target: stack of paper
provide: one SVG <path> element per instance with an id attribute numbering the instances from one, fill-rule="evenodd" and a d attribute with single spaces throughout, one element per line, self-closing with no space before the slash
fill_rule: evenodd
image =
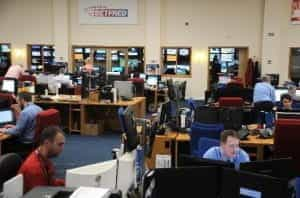
<path id="1" fill-rule="evenodd" d="M 110 193 L 110 190 L 106 188 L 87 187 L 86 187 L 80 187 L 74 191 L 70 197 L 71 198 L 108 198 Z"/>

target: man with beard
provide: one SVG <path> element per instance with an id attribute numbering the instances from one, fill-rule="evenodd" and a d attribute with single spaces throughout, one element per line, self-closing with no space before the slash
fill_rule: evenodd
<path id="1" fill-rule="evenodd" d="M 22 174 L 24 179 L 24 191 L 25 193 L 37 186 L 64 186 L 65 183 L 63 179 L 54 178 L 55 173 L 55 169 L 53 164 L 50 159 L 59 155 L 62 151 L 64 147 L 65 142 L 65 138 L 63 132 L 59 127 L 55 126 L 49 126 L 43 130 L 40 139 L 39 147 L 31 153 L 22 165 L 19 171 L 19 174 Z"/>
<path id="2" fill-rule="evenodd" d="M 41 107 L 38 106 L 32 103 L 32 94 L 25 92 L 20 92 L 17 97 L 18 107 L 15 105 L 13 106 L 15 111 L 15 116 L 17 119 L 16 125 L 7 124 L 2 128 L 0 128 L 0 135 L 7 134 L 11 135 L 11 138 L 8 139 L 2 142 L 2 153 L 17 152 L 22 152 L 23 148 L 27 148 L 27 144 L 33 143 L 36 123 L 36 117 L 38 113 L 42 111 Z"/>

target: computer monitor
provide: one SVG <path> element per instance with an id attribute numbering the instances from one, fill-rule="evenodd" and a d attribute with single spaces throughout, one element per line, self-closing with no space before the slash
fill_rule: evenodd
<path id="1" fill-rule="evenodd" d="M 18 175 L 4 182 L 3 187 L 3 197 L 11 198 L 14 197 L 22 197 L 23 195 L 23 176 L 22 174 L 18 174 Z"/>
<path id="2" fill-rule="evenodd" d="M 157 196 L 155 197 L 170 197 L 174 198 L 191 197 L 217 198 L 218 196 L 219 183 L 218 180 L 218 167 L 186 167 L 184 168 L 169 168 L 155 169 L 154 176 L 155 182 L 155 186 L 153 190 Z"/>
<path id="3" fill-rule="evenodd" d="M 291 110 L 287 111 L 279 111 L 281 112 L 277 111 L 275 114 L 275 118 L 276 120 L 279 119 L 300 119 L 300 114 L 299 109 L 294 110 L 296 111 Z"/>
<path id="4" fill-rule="evenodd" d="M 240 170 L 252 172 L 260 174 L 268 175 L 274 177 L 286 179 L 290 179 L 295 177 L 296 173 L 294 169 L 293 162 L 292 158 L 278 158 L 280 159 L 262 160 L 254 161 L 243 163 L 240 164 Z"/>
<path id="5" fill-rule="evenodd" d="M 144 79 L 145 82 L 146 79 L 146 74 L 144 73 L 140 73 L 139 76 L 139 78 Z"/>
<path id="6" fill-rule="evenodd" d="M 199 158 L 194 156 L 182 154 L 182 155 L 179 156 L 179 166 L 184 167 L 191 167 L 208 166 L 215 166 L 219 167 L 234 168 L 234 164 L 232 163 L 219 160 L 208 159 L 204 158 Z"/>
<path id="7" fill-rule="evenodd" d="M 0 125 L 10 124 L 14 122 L 15 121 L 14 116 L 14 114 L 12 110 L 10 109 L 0 109 Z"/>
<path id="8" fill-rule="evenodd" d="M 288 186 L 288 180 L 280 179 L 274 177 L 248 172 L 242 171 L 238 171 L 233 169 L 223 168 L 221 179 L 221 189 L 220 194 L 225 198 L 269 198 L 267 197 L 278 198 L 289 197 Z"/>
<path id="9" fill-rule="evenodd" d="M 9 79 L 7 78 L 3 80 L 2 83 L 1 91 L 11 93 L 17 94 L 17 80 L 15 79 Z"/>
<path id="10" fill-rule="evenodd" d="M 119 96 L 122 100 L 126 100 L 131 99 L 134 97 L 134 83 L 133 85 L 132 81 L 114 81 L 114 88 L 116 88 Z"/>
<path id="11" fill-rule="evenodd" d="M 106 72 L 107 80 L 107 84 L 113 85 L 114 83 L 114 81 L 119 80 L 119 81 L 126 80 L 124 76 L 125 75 L 123 75 L 119 72 Z"/>
<path id="12" fill-rule="evenodd" d="M 109 188 L 113 189 L 115 187 L 116 179 L 116 175 L 117 165 L 116 160 L 110 160 L 103 162 L 84 166 L 72 169 L 68 169 L 66 172 L 66 187 L 74 187 L 72 188 L 83 186 L 98 187 Z"/>
<path id="13" fill-rule="evenodd" d="M 129 188 L 133 185 L 136 177 L 136 169 L 135 165 L 136 157 L 136 152 L 135 150 L 131 152 L 128 152 L 123 155 L 118 160 L 111 160 L 94 164 L 79 167 L 72 169 L 68 169 L 66 172 L 66 187 L 76 188 L 81 186 L 94 187 L 108 188 L 113 189 L 119 189 L 123 192 L 123 197 L 126 197 L 126 192 L 127 194 Z"/>
<path id="14" fill-rule="evenodd" d="M 158 75 L 147 75 L 146 83 L 151 86 L 157 86 L 160 79 L 160 76 Z"/>
<path id="15" fill-rule="evenodd" d="M 126 149 L 127 151 L 131 151 L 135 149 L 137 147 L 138 143 L 138 139 L 137 135 L 136 124 L 134 118 L 135 118 L 134 111 L 133 107 L 129 106 L 123 111 L 125 121 L 126 129 L 125 134 L 126 132 Z"/>
<path id="16" fill-rule="evenodd" d="M 288 90 L 286 89 L 275 89 L 275 99 L 278 103 L 281 99 L 281 95 L 289 93 L 288 92 Z"/>

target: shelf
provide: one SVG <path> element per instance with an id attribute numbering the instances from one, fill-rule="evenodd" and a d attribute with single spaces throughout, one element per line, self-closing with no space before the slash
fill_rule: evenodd
<path id="1" fill-rule="evenodd" d="M 70 129 L 71 132 L 82 132 L 78 129 Z"/>

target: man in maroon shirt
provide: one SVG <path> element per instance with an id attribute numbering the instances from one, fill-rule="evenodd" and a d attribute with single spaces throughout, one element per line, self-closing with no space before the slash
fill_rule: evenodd
<path id="1" fill-rule="evenodd" d="M 20 174 L 23 174 L 24 180 L 24 191 L 25 193 L 29 191 L 33 188 L 37 186 L 64 186 L 65 183 L 63 179 L 58 179 L 54 178 L 55 170 L 53 164 L 50 160 L 50 158 L 58 156 L 62 151 L 64 147 L 65 142 L 65 138 L 63 132 L 59 127 L 55 126 L 49 126 L 43 130 L 40 139 L 40 144 L 38 148 L 34 151 L 29 156 L 22 165 L 19 171 Z"/>

